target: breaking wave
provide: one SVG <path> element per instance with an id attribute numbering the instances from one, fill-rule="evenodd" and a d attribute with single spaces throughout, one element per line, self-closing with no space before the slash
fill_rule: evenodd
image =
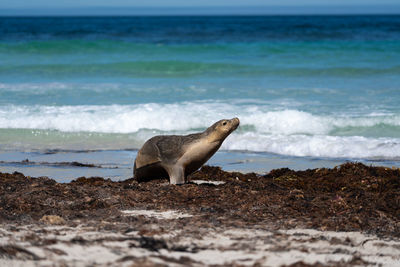
<path id="1" fill-rule="evenodd" d="M 198 101 L 169 104 L 158 104 L 154 103 L 130 105 L 33 106 L 24 106 L 8 105 L 0 108 L 0 135 L 11 135 L 9 130 L 18 131 L 25 131 L 30 130 L 44 140 L 51 139 L 53 143 L 60 142 L 60 146 L 65 145 L 72 135 L 86 136 L 85 139 L 95 136 L 100 143 L 102 134 L 107 137 L 107 142 L 112 145 L 113 135 L 118 136 L 118 147 L 131 148 L 138 148 L 148 138 L 157 134 L 185 134 L 203 130 L 219 119 L 226 118 L 239 117 L 241 121 L 241 127 L 227 139 L 222 148 L 228 150 L 239 150 L 265 152 L 296 156 L 305 156 L 347 158 L 369 158 L 400 159 L 400 114 L 381 114 L 375 113 L 360 115 L 336 114 L 321 115 L 294 109 L 285 109 L 275 110 L 268 106 L 252 104 L 243 104 L 215 101 Z M 3 140 L 11 140 L 9 136 Z"/>

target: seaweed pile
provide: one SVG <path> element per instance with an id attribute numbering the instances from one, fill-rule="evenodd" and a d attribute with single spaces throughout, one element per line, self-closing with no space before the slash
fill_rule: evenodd
<path id="1" fill-rule="evenodd" d="M 165 180 L 155 180 L 144 183 L 138 183 L 133 179 L 117 182 L 99 177 L 86 178 L 81 177 L 69 183 L 58 183 L 47 177 L 32 178 L 16 172 L 12 174 L 0 173 L 0 223 L 16 222 L 23 224 L 37 222 L 46 215 L 57 215 L 64 219 L 67 223 L 77 219 L 81 220 L 124 221 L 134 219 L 121 215 L 120 211 L 129 209 L 176 210 L 196 215 L 184 222 L 205 227 L 267 224 L 276 229 L 292 228 L 297 227 L 339 231 L 362 231 L 383 236 L 400 237 L 400 170 L 395 168 L 375 167 L 367 166 L 360 163 L 347 163 L 331 169 L 324 168 L 301 171 L 294 171 L 286 168 L 273 170 L 265 176 L 253 173 L 226 172 L 217 167 L 204 166 L 189 177 L 189 183 L 179 186 L 172 186 Z M 196 184 L 196 180 L 210 181 Z M 223 181 L 214 185 L 211 181 Z"/>

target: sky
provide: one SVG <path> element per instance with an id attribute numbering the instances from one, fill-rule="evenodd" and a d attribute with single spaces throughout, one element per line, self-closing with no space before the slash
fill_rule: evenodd
<path id="1" fill-rule="evenodd" d="M 170 14 L 197 14 L 210 12 L 227 14 L 236 12 L 247 14 L 269 13 L 273 14 L 286 13 L 290 14 L 297 13 L 372 13 L 396 13 L 400 14 L 400 0 L 337 0 L 333 1 L 329 0 L 264 0 L 189 0 L 126 0 L 47 0 L 0 0 L 0 15 L 27 14 L 61 15 L 70 13 L 79 15 L 86 14 L 131 14 L 129 13 L 140 14 L 162 13 Z"/>

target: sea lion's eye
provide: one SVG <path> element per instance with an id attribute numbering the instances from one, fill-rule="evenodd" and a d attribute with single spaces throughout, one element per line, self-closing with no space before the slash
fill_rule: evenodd
<path id="1" fill-rule="evenodd" d="M 227 123 L 225 120 L 223 123 L 224 127 Z"/>

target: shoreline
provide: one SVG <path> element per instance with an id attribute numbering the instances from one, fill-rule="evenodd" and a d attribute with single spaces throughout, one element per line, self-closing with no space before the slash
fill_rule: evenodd
<path id="1" fill-rule="evenodd" d="M 58 183 L 46 177 L 32 178 L 19 173 L 9 174 L 0 173 L 0 188 L 4 193 L 0 198 L 1 261 L 17 265 L 20 261 L 31 261 L 32 265 L 39 263 L 46 266 L 48 262 L 85 264 L 137 266 L 145 264 L 152 266 L 172 265 L 179 266 L 220 265 L 233 264 L 271 266 L 273 257 L 283 257 L 279 265 L 304 264 L 299 266 L 352 266 L 374 264 L 390 265 L 399 260 L 400 250 L 400 169 L 381 167 L 369 167 L 359 163 L 347 163 L 331 169 L 324 168 L 295 171 L 286 168 L 273 170 L 265 175 L 251 173 L 227 172 L 218 167 L 203 166 L 201 170 L 189 176 L 190 183 L 180 186 L 170 186 L 166 180 L 156 180 L 145 183 L 138 183 L 131 179 L 117 182 L 99 177 L 88 178 L 80 177 L 69 183 Z M 76 251 L 104 251 L 109 258 L 84 257 Z M 389 252 L 382 254 L 383 246 Z"/>
<path id="2" fill-rule="evenodd" d="M 58 182 L 69 182 L 79 177 L 100 177 L 109 178 L 114 181 L 121 181 L 132 177 L 133 167 L 133 162 L 136 157 L 137 150 L 112 150 L 90 150 L 86 151 L 80 150 L 56 150 L 50 151 L 46 150 L 24 151 L 13 150 L 9 151 L 0 151 L 0 171 L 11 173 L 15 171 L 23 173 L 27 176 L 38 177 L 44 176 L 49 177 Z M 323 168 L 331 168 L 349 162 L 359 162 L 369 166 L 395 167 L 400 168 L 400 161 L 396 160 L 362 159 L 340 158 L 306 157 L 299 157 L 261 152 L 223 150 L 218 152 L 206 163 L 213 166 L 219 166 L 225 171 L 231 171 L 245 173 L 255 173 L 263 175 L 274 169 L 280 168 L 284 166 L 296 171 L 308 169 Z"/>

